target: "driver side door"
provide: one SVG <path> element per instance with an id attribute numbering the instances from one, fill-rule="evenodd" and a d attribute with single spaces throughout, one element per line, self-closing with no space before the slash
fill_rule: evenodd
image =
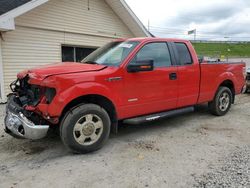
<path id="1" fill-rule="evenodd" d="M 166 42 L 154 42 L 145 44 L 137 53 L 129 64 L 133 64 L 144 61 L 153 60 L 154 64 L 154 70 L 150 71 L 130 73 L 125 71 L 124 79 L 123 100 L 123 105 L 121 109 L 122 115 L 125 118 L 133 116 L 137 116 L 147 114 L 163 111 L 176 108 L 177 104 L 178 92 L 178 83 L 176 75 L 177 71 L 177 67 L 173 65 L 173 61 L 171 57 L 168 45 Z"/>

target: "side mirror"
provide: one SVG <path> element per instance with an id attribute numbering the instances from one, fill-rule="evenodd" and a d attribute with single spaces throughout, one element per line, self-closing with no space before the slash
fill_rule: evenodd
<path id="1" fill-rule="evenodd" d="M 127 68 L 127 70 L 130 74 L 131 73 L 146 71 L 153 71 L 154 69 L 154 61 L 152 60 L 145 60 L 141 61 L 136 61 L 136 63 L 134 64 L 129 64 Z"/>

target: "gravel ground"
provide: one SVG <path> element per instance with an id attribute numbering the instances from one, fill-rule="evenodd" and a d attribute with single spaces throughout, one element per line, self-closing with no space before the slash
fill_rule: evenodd
<path id="1" fill-rule="evenodd" d="M 210 168 L 210 172 L 207 173 L 199 177 L 195 177 L 196 183 L 194 187 L 205 187 L 209 188 L 222 187 L 239 187 L 237 188 L 244 187 L 250 187 L 250 149 L 249 145 L 244 147 L 239 147 L 231 154 L 225 158 L 219 160 L 217 164 L 213 164 Z"/>
<path id="2" fill-rule="evenodd" d="M 242 95 L 237 97 L 236 104 L 232 106 L 231 110 L 225 117 L 216 117 L 209 114 L 206 105 L 199 106 L 196 112 L 164 120 L 149 124 L 137 126 L 124 126 L 120 128 L 118 135 L 112 135 L 108 142 L 103 149 L 94 153 L 85 155 L 75 155 L 66 150 L 57 135 L 50 133 L 48 137 L 39 141 L 17 140 L 4 133 L 2 127 L 0 130 L 0 188 L 17 187 L 42 187 L 116 187 L 186 187 L 250 187 L 250 95 Z M 0 125 L 3 126 L 4 110 L 4 105 L 0 105 Z"/>

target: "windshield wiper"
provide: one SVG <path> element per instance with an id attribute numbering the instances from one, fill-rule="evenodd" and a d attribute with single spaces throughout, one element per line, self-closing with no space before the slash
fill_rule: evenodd
<path id="1" fill-rule="evenodd" d="M 82 63 L 89 64 L 99 64 L 97 62 L 91 61 L 87 61 Z"/>

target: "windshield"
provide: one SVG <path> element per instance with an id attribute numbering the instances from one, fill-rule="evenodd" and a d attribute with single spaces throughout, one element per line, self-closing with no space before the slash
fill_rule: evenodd
<path id="1" fill-rule="evenodd" d="M 140 42 L 134 41 L 123 41 L 118 42 L 112 42 L 98 49 L 85 58 L 81 61 L 82 63 L 97 64 L 111 66 L 119 66 L 123 61 L 132 51 L 138 44 Z"/>

